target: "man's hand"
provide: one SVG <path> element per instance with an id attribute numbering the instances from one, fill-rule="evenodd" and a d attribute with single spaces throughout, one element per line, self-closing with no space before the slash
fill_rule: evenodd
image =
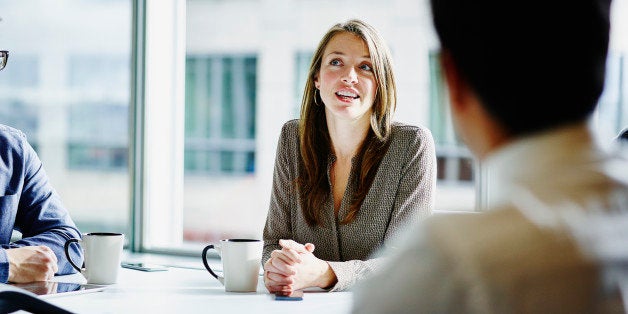
<path id="1" fill-rule="evenodd" d="M 43 281 L 51 279 L 58 270 L 57 258 L 52 250 L 45 246 L 24 246 L 26 247 L 15 248 L 6 250 L 9 263 L 9 281 L 18 283 L 38 281 Z"/>

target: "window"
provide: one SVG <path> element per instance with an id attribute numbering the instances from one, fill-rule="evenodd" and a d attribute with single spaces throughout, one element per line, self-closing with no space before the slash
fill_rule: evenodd
<path id="1" fill-rule="evenodd" d="M 432 51 L 429 54 L 430 76 L 430 127 L 436 144 L 437 164 L 438 174 L 437 178 L 440 184 L 453 185 L 461 183 L 472 183 L 474 179 L 473 157 L 469 151 L 454 132 L 448 105 L 448 94 L 436 52 Z"/>
<path id="2" fill-rule="evenodd" d="M 68 169 L 83 169 L 109 171 L 128 171 L 128 103 L 91 103 L 87 102 L 71 104 L 69 109 L 68 154 Z"/>
<path id="3" fill-rule="evenodd" d="M 435 50 L 431 50 L 428 55 L 429 61 L 429 127 L 435 140 L 437 160 L 437 190 L 435 210 L 454 211 L 474 211 L 477 198 L 475 194 L 475 181 L 478 176 L 477 165 L 471 153 L 458 137 L 454 130 L 449 110 L 448 99 L 448 94 L 438 58 L 438 54 Z"/>
<path id="4" fill-rule="evenodd" d="M 4 105 L 0 104 L 0 123 L 8 125 L 20 130 L 26 134 L 29 142 L 37 152 L 38 148 L 37 133 L 39 129 L 39 121 L 37 113 L 37 107 L 26 100 L 18 97 L 12 97 L 3 101 Z"/>
<path id="5" fill-rule="evenodd" d="M 256 58 L 252 56 L 188 56 L 186 63 L 186 108 L 185 131 L 185 171 L 190 174 L 207 174 L 240 175 L 255 172 L 255 112 L 256 90 Z"/>
<path id="6" fill-rule="evenodd" d="M 0 122 L 23 130 L 41 158 L 53 184 L 81 231 L 116 231 L 130 234 L 134 222 L 133 248 L 141 250 L 177 250 L 197 254 L 206 242 L 228 237 L 261 237 L 269 201 L 276 145 L 281 127 L 286 121 L 298 117 L 302 93 L 311 56 L 322 34 L 334 23 L 358 16 L 378 28 L 393 52 L 399 99 L 395 120 L 430 127 L 437 145 L 438 171 L 436 210 L 473 210 L 475 201 L 474 182 L 479 179 L 471 155 L 452 130 L 446 94 L 434 49 L 439 45 L 432 28 L 427 1 L 405 1 L 349 0 L 329 3 L 303 0 L 287 1 L 278 6 L 268 1 L 177 0 L 148 1 L 142 0 L 76 1 L 62 0 L 49 3 L 35 0 L 2 1 L 0 43 L 11 52 L 9 63 L 0 74 Z M 625 34 L 612 34 L 607 71 L 607 84 L 594 118 L 601 139 L 610 141 L 628 122 L 628 61 Z M 621 28 L 627 10 L 614 9 L 612 32 Z"/>
<path id="7" fill-rule="evenodd" d="M 439 170 L 435 203 L 435 210 L 474 210 L 476 201 L 475 182 L 481 179 L 472 155 L 456 136 L 449 119 L 446 93 L 434 51 L 438 46 L 429 15 L 429 3 L 422 1 L 397 1 L 393 3 L 373 0 L 352 0 L 324 3 L 304 0 L 287 1 L 278 6 L 268 1 L 165 0 L 161 1 L 139 1 L 146 13 L 146 22 L 141 26 L 138 63 L 145 62 L 146 66 L 139 75 L 145 89 L 145 99 L 137 104 L 144 107 L 137 116 L 131 118 L 138 126 L 135 142 L 140 149 L 132 163 L 138 172 L 135 177 L 136 205 L 139 213 L 135 216 L 141 229 L 138 247 L 145 250 L 166 250 L 197 254 L 207 242 L 230 237 L 261 237 L 269 202 L 277 140 L 283 123 L 299 116 L 301 96 L 312 52 L 327 29 L 335 23 L 354 17 L 365 19 L 379 30 L 393 52 L 398 91 L 398 107 L 394 120 L 430 127 L 436 141 Z M 612 108 L 622 108 L 620 124 L 625 124 L 626 103 L 623 99 L 620 107 L 613 102 Z M 617 109 L 611 114 L 599 113 L 598 118 L 616 117 Z M 91 102 L 97 106 L 114 105 L 118 102 Z"/>
<path id="8" fill-rule="evenodd" d="M 8 65 L 0 74 L 0 122 L 24 131 L 41 159 L 53 186 L 60 195 L 64 204 L 82 232 L 105 231 L 130 233 L 128 150 L 129 129 L 128 122 L 130 80 L 131 0 L 114 0 L 103 2 L 76 1 L 47 2 L 24 0 L 20 1 L 2 1 L 0 44 L 11 53 Z"/>
<path id="9" fill-rule="evenodd" d="M 69 56 L 69 71 L 68 84 L 71 89 L 76 92 L 89 92 L 93 94 L 100 93 L 106 93 L 108 98 L 119 98 L 128 99 L 129 95 L 130 77 L 129 73 L 130 61 L 128 55 L 119 55 L 113 50 L 109 53 L 95 55 L 87 54 Z"/>
<path id="10" fill-rule="evenodd" d="M 601 142 L 606 144 L 612 143 L 622 130 L 628 127 L 628 53 L 624 53 L 615 51 L 610 51 L 607 59 L 605 88 L 603 93 L 600 98 L 599 104 L 593 122 L 598 132 L 598 136 Z"/>
<path id="11" fill-rule="evenodd" d="M 314 53 L 313 51 L 296 51 L 295 62 L 296 66 L 295 67 L 296 71 L 295 76 L 296 77 L 295 84 L 295 88 L 294 113 L 294 117 L 298 118 L 300 115 L 301 104 L 306 81 L 308 76 L 311 59 Z"/>
<path id="12" fill-rule="evenodd" d="M 285 122 L 299 116 L 303 88 L 313 52 L 325 31 L 335 23 L 354 17 L 362 17 L 380 30 L 394 53 L 399 94 L 398 121 L 429 126 L 427 60 L 419 58 L 431 43 L 420 41 L 408 41 L 408 35 L 422 38 L 431 31 L 428 19 L 424 19 L 417 3 L 404 2 L 392 7 L 379 1 L 347 1 L 333 4 L 334 10 L 323 4 L 306 1 L 290 1 L 277 8 L 262 1 L 248 1 L 186 0 L 185 33 L 186 42 L 185 73 L 184 174 L 183 205 L 180 240 L 193 247 L 225 237 L 261 236 L 269 204 L 276 147 L 281 127 Z M 465 183 L 444 185 L 438 193 L 445 202 L 438 202 L 450 210 L 453 203 L 464 203 L 456 207 L 473 208 L 473 189 L 471 169 L 466 162 L 466 152 L 462 150 L 444 160 L 455 166 L 454 157 L 458 158 L 459 177 L 452 177 L 449 181 Z M 251 77 L 248 81 L 239 73 L 240 61 Z M 241 105 L 235 103 L 232 95 L 242 94 L 247 95 Z M 393 22 L 401 18 L 410 24 L 398 24 Z M 232 23 L 232 16 L 238 16 L 239 23 Z M 453 201 L 452 195 L 462 196 Z"/>
<path id="13" fill-rule="evenodd" d="M 39 63 L 40 59 L 35 55 L 31 55 L 27 52 L 23 54 L 14 53 L 10 51 L 10 55 L 9 62 L 3 71 L 3 75 L 0 79 L 0 84 L 3 86 L 7 86 L 16 89 L 23 89 L 35 87 L 40 84 L 39 72 L 40 68 Z M 6 50 L 10 48 L 2 48 Z"/>

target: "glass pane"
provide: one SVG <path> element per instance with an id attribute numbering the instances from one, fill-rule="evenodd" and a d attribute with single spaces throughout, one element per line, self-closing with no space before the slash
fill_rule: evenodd
<path id="1" fill-rule="evenodd" d="M 295 55 L 295 67 L 296 65 L 295 74 L 295 89 L 294 93 L 295 97 L 293 106 L 294 118 L 299 118 L 302 99 L 303 93 L 307 79 L 308 74 L 312 56 L 314 53 L 313 49 L 308 51 L 297 51 Z"/>
<path id="2" fill-rule="evenodd" d="M 599 102 L 594 121 L 599 139 L 603 144 L 609 144 L 613 142 L 622 130 L 628 127 L 628 52 L 611 51 L 608 57 L 607 62 L 605 88 Z"/>
<path id="3" fill-rule="evenodd" d="M 459 138 L 454 130 L 449 110 L 449 98 L 440 64 L 438 50 L 431 50 L 428 55 L 429 59 L 429 127 L 435 140 L 437 159 L 437 182 L 438 192 L 435 206 L 436 210 L 451 210 L 474 211 L 475 197 L 474 182 L 476 171 L 473 156 Z"/>
<path id="4" fill-rule="evenodd" d="M 64 0 L 51 2 L 30 0 L 14 1 L 0 0 L 0 41 L 3 49 L 11 51 L 8 65 L 0 74 L 0 123 L 23 130 L 39 155 L 54 187 L 82 232 L 109 231 L 130 233 L 128 152 L 129 138 L 128 120 L 130 89 L 131 0 L 77 1 Z"/>

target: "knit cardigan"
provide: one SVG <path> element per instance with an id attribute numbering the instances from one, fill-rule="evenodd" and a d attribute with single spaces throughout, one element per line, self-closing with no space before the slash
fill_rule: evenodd
<path id="1" fill-rule="evenodd" d="M 374 253 L 386 244 L 408 225 L 414 224 L 431 214 L 436 177 L 436 161 L 434 143 L 430 132 L 427 128 L 393 123 L 389 147 L 380 164 L 371 187 L 364 200 L 354 221 L 347 224 L 339 224 L 350 208 L 350 200 L 357 187 L 355 181 L 356 170 L 354 161 L 337 219 L 334 213 L 333 199 L 331 193 L 324 203 L 325 210 L 322 225 L 310 226 L 306 223 L 299 200 L 299 194 L 294 182 L 298 175 L 300 158 L 298 120 L 291 120 L 284 124 L 278 144 L 274 171 L 270 205 L 263 233 L 264 245 L 262 264 L 268 260 L 273 250 L 281 249 L 278 243 L 279 239 L 291 239 L 300 243 L 313 243 L 316 247 L 313 253 L 317 258 L 327 261 L 337 277 L 337 283 L 329 291 L 339 291 L 348 289 L 358 281 L 375 271 L 381 264 L 384 257 L 375 257 Z M 328 180 L 331 164 L 327 165 Z M 330 156 L 331 161 L 336 157 Z"/>

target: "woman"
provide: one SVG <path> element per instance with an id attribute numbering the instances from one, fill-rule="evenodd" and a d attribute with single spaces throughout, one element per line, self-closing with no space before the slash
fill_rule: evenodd
<path id="1" fill-rule="evenodd" d="M 264 231 L 264 279 L 268 291 L 286 293 L 308 287 L 318 287 L 332 291 L 344 290 L 371 272 L 382 262 L 378 259 L 368 259 L 372 253 L 409 223 L 414 223 L 431 214 L 436 171 L 434 144 L 430 132 L 424 128 L 390 122 L 396 105 L 396 91 L 390 54 L 383 40 L 374 28 L 359 20 L 350 20 L 345 23 L 333 26 L 322 39 L 313 57 L 305 87 L 300 119 L 287 122 L 283 127 L 278 145 L 270 207 Z"/>

